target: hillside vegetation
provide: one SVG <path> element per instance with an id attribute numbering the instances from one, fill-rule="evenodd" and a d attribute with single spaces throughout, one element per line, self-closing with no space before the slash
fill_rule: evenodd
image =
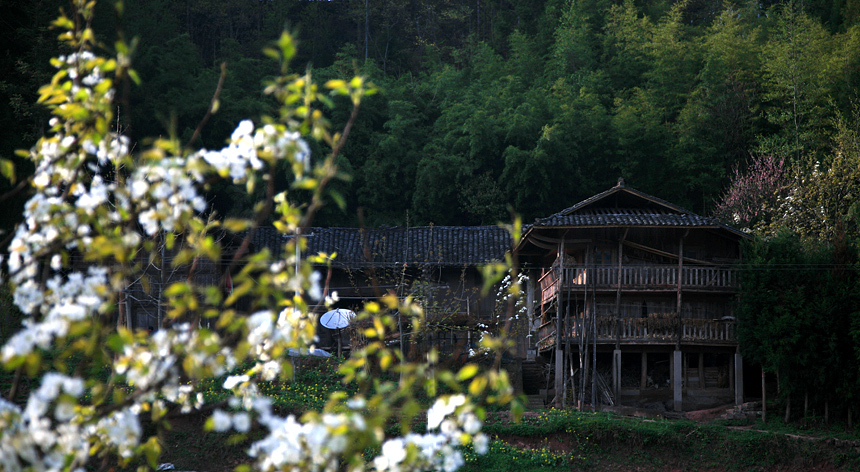
<path id="1" fill-rule="evenodd" d="M 119 102 L 117 126 L 134 138 L 175 133 L 187 142 L 205 113 L 224 62 L 227 68 L 218 112 L 207 123 L 196 146 L 219 148 L 240 119 L 274 113 L 276 104 L 258 92 L 262 79 L 277 73 L 276 65 L 260 52 L 284 27 L 297 32 L 300 42 L 297 71 L 307 64 L 321 80 L 359 70 L 384 90 L 366 101 L 339 164 L 353 179 L 336 187 L 347 203 L 344 211 L 332 205 L 317 218 L 319 225 L 490 224 L 509 219 L 509 207 L 529 220 L 554 212 L 605 189 L 623 176 L 629 185 L 701 213 L 711 212 L 729 186 L 735 169 L 746 170 L 752 155 L 778 156 L 804 176 L 830 169 L 835 159 L 857 160 L 855 111 L 860 81 L 860 5 L 857 1 L 773 2 L 550 0 L 406 0 L 309 2 L 296 0 L 249 2 L 230 0 L 125 1 L 118 21 L 110 2 L 101 2 L 96 29 L 105 36 L 137 37 L 133 58 L 143 85 L 130 87 Z M 8 157 L 14 148 L 27 147 L 43 131 L 45 111 L 33 105 L 37 86 L 49 77 L 47 59 L 58 50 L 53 31 L 43 27 L 64 2 L 11 0 L 4 7 L 6 50 L 0 61 L 1 154 Z M 253 199 L 215 190 L 211 196 L 220 214 L 241 214 L 251 209 Z M 337 106 L 331 116 L 336 127 L 345 124 L 349 107 Z"/>

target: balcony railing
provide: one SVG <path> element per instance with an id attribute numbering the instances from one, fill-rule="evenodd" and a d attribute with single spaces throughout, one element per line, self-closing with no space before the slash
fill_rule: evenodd
<path id="1" fill-rule="evenodd" d="M 617 267 L 609 266 L 594 267 L 589 269 L 584 267 L 567 267 L 560 269 L 556 266 L 539 280 L 541 294 L 544 301 L 556 295 L 558 290 L 572 290 L 591 285 L 597 289 L 612 289 L 618 287 L 619 275 L 622 289 L 633 290 L 648 290 L 673 289 L 677 288 L 679 271 L 677 266 L 665 265 L 638 266 Z M 737 273 L 729 268 L 692 266 L 694 267 L 683 267 L 680 272 L 681 289 L 728 291 L 737 289 Z M 563 285 L 558 283 L 561 271 Z"/>
<path id="2" fill-rule="evenodd" d="M 677 342 L 679 331 L 678 318 L 671 316 L 653 316 L 646 318 L 623 318 L 616 320 L 610 317 L 598 317 L 596 328 L 587 322 L 584 327 L 590 331 L 586 335 L 590 338 L 595 330 L 598 343 L 613 343 L 620 338 L 621 343 L 664 344 Z M 736 342 L 735 331 L 735 322 L 730 320 L 682 319 L 680 326 L 681 342 L 693 344 L 732 344 Z M 556 324 L 554 320 L 542 325 L 538 330 L 539 347 L 543 349 L 553 346 L 556 341 Z M 582 318 L 570 320 L 566 333 L 574 344 L 580 339 L 584 325 Z"/>

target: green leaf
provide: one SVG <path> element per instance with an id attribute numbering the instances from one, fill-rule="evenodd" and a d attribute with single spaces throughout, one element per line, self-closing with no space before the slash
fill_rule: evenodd
<path id="1" fill-rule="evenodd" d="M 523 403 L 518 400 L 514 400 L 512 404 L 511 412 L 512 412 L 514 418 L 514 422 L 519 422 L 524 412 L 524 407 Z"/>
<path id="2" fill-rule="evenodd" d="M 42 361 L 41 354 L 37 351 L 29 353 L 26 357 L 25 364 L 27 375 L 31 377 L 35 377 L 38 373 L 40 369 Z"/>
<path id="3" fill-rule="evenodd" d="M 113 351 L 118 353 L 122 351 L 125 345 L 123 338 L 118 334 L 114 333 L 109 336 L 106 343 L 107 347 Z"/>
<path id="4" fill-rule="evenodd" d="M 141 80 L 138 74 L 135 70 L 131 69 L 130 68 L 127 72 L 129 76 L 136 85 L 140 85 L 141 84 Z"/>
<path id="5" fill-rule="evenodd" d="M 346 207 L 346 201 L 344 197 L 338 192 L 334 190 L 330 190 L 329 194 L 337 206 L 343 211 Z"/>
<path id="6" fill-rule="evenodd" d="M 470 383 L 469 388 L 469 393 L 473 396 L 479 396 L 483 392 L 486 387 L 488 383 L 487 379 L 484 377 L 477 377 Z"/>
<path id="7" fill-rule="evenodd" d="M 309 190 L 315 189 L 318 185 L 318 180 L 311 178 L 305 178 L 296 181 L 293 186 L 298 189 Z"/>
<path id="8" fill-rule="evenodd" d="M 281 51 L 282 56 L 284 60 L 288 60 L 292 59 L 295 54 L 295 44 L 290 34 L 284 31 L 278 41 L 278 45 Z"/>
<path id="9" fill-rule="evenodd" d="M 278 50 L 273 48 L 264 48 L 263 51 L 264 54 L 269 57 L 276 60 L 280 60 L 280 54 Z"/>
<path id="10" fill-rule="evenodd" d="M 457 381 L 464 381 L 469 379 L 475 376 L 479 370 L 478 366 L 474 364 L 468 364 L 461 368 L 456 377 Z"/>
<path id="11" fill-rule="evenodd" d="M 74 24 L 67 16 L 62 16 L 53 21 L 52 25 L 58 29 L 68 30 L 74 28 Z"/>
<path id="12" fill-rule="evenodd" d="M 161 447 L 158 441 L 157 437 L 154 436 L 149 438 L 145 445 L 143 446 L 143 450 L 147 463 L 153 471 L 157 466 L 158 459 L 161 455 Z"/>
<path id="13" fill-rule="evenodd" d="M 250 226 L 250 222 L 248 220 L 233 218 L 227 218 L 223 223 L 224 227 L 225 227 L 230 231 L 235 233 L 247 230 Z"/>
<path id="14" fill-rule="evenodd" d="M 170 297 L 176 297 L 182 295 L 187 294 L 191 292 L 191 287 L 187 283 L 181 282 L 176 282 L 168 287 L 164 292 L 165 296 Z"/>
<path id="15" fill-rule="evenodd" d="M 13 161 L 6 159 L 0 159 L 0 175 L 8 179 L 12 184 L 16 183 L 15 167 Z"/>

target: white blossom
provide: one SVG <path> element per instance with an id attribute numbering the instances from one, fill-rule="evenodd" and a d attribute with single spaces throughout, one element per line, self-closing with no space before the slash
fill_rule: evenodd
<path id="1" fill-rule="evenodd" d="M 217 432 L 224 432 L 230 429 L 232 424 L 231 418 L 229 414 L 219 409 L 213 411 L 212 417 L 213 430 Z"/>

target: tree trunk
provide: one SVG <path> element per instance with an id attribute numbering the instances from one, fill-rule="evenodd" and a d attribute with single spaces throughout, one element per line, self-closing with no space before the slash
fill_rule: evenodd
<path id="1" fill-rule="evenodd" d="M 784 419 L 784 423 L 788 424 L 790 422 L 791 412 L 791 399 L 790 395 L 789 395 L 786 400 L 785 414 Z"/>

